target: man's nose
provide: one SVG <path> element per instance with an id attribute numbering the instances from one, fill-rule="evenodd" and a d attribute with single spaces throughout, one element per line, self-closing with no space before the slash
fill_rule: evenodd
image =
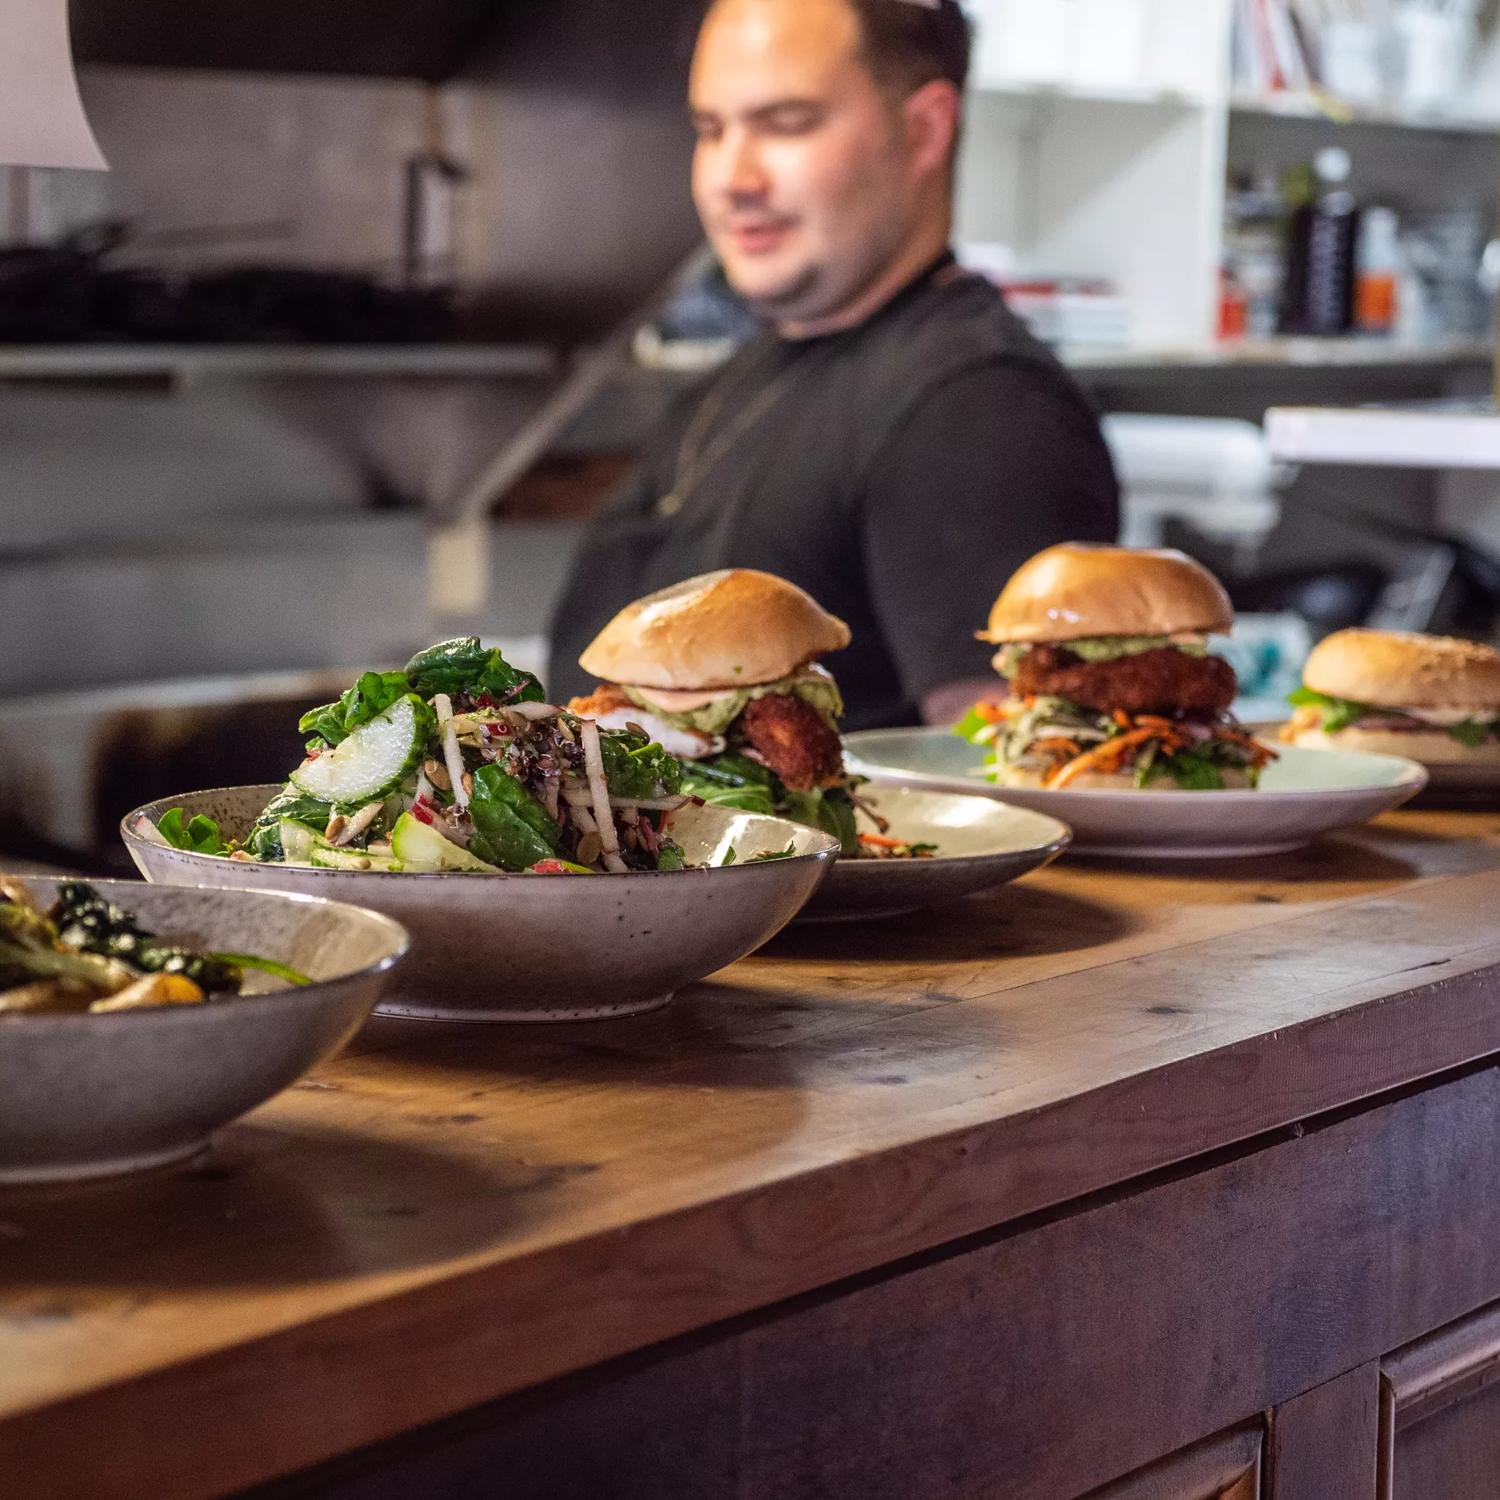
<path id="1" fill-rule="evenodd" d="M 769 183 L 757 142 L 750 131 L 735 131 L 725 140 L 726 150 L 724 189 L 733 198 L 760 198 L 766 195 Z"/>

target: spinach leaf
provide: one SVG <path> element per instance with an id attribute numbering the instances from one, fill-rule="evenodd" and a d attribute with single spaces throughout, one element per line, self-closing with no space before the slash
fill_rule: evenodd
<path id="1" fill-rule="evenodd" d="M 184 813 L 182 808 L 173 808 L 161 817 L 157 826 L 158 831 L 172 847 L 185 851 L 211 855 L 227 855 L 232 847 L 222 838 L 221 830 L 217 822 L 202 815 L 196 815 L 184 826 L 183 821 Z"/>
<path id="2" fill-rule="evenodd" d="M 1160 763 L 1183 790 L 1223 790 L 1223 778 L 1219 766 L 1205 756 L 1180 753 L 1163 759 Z"/>
<path id="3" fill-rule="evenodd" d="M 993 720 L 982 713 L 976 706 L 952 727 L 952 734 L 970 743 L 985 743 L 977 739 L 981 732 L 995 727 Z"/>
<path id="4" fill-rule="evenodd" d="M 507 807 L 555 849 L 561 838 L 561 828 L 542 805 L 520 781 L 509 775 L 499 765 L 485 765 L 474 773 L 474 788 L 471 802 L 493 802 Z"/>
<path id="5" fill-rule="evenodd" d="M 835 787 L 826 791 L 786 792 L 778 810 L 793 821 L 819 828 L 839 839 L 844 853 L 851 856 L 860 852 L 854 807 L 844 789 Z"/>
<path id="6" fill-rule="evenodd" d="M 279 826 L 283 818 L 305 824 L 320 833 L 327 825 L 333 810 L 330 804 L 312 798 L 289 785 L 268 804 L 253 825 L 243 847 L 251 856 L 261 862 L 281 862 L 284 857 Z"/>
<path id="7" fill-rule="evenodd" d="M 657 871 L 683 871 L 686 867 L 685 854 L 681 847 L 671 840 L 663 840 L 660 845 L 656 865 Z"/>
<path id="8" fill-rule="evenodd" d="M 405 668 L 405 678 L 411 689 L 429 698 L 438 693 L 467 695 L 471 697 L 489 696 L 500 703 L 545 701 L 542 686 L 534 675 L 511 667 L 497 648 L 483 648 L 478 637 L 465 637 L 438 644 L 414 656 Z"/>
<path id="9" fill-rule="evenodd" d="M 685 769 L 681 791 L 695 797 L 710 805 L 728 807 L 768 816 L 775 813 L 775 805 L 771 788 L 761 785 L 727 785 L 698 777 L 691 766 Z"/>
<path id="10" fill-rule="evenodd" d="M 771 770 L 746 756 L 726 753 L 707 760 L 692 762 L 688 768 L 689 774 L 695 778 L 730 787 L 758 786 L 770 788 L 774 797 L 782 792 L 780 781 Z"/>
<path id="11" fill-rule="evenodd" d="M 469 847 L 476 856 L 510 872 L 520 872 L 554 856 L 561 838 L 561 828 L 521 783 L 505 773 L 501 767 L 489 764 L 474 773 L 474 790 L 469 809 L 475 831 Z"/>
<path id="12" fill-rule="evenodd" d="M 1334 734 L 1348 727 L 1373 710 L 1367 705 L 1322 694 L 1303 686 L 1288 696 L 1288 702 L 1297 707 L 1311 706 L 1323 710 L 1322 727 L 1325 733 Z"/>
<path id="13" fill-rule="evenodd" d="M 1473 720 L 1447 727 L 1447 733 L 1466 747 L 1472 749 L 1480 748 L 1491 736 L 1497 726 L 1481 721 Z"/>
<path id="14" fill-rule="evenodd" d="M 310 711 L 299 722 L 299 731 L 331 747 L 340 743 L 356 728 L 381 714 L 410 691 L 403 673 L 383 673 L 367 672 L 335 703 Z"/>
<path id="15" fill-rule="evenodd" d="M 647 800 L 678 794 L 682 786 L 684 766 L 658 744 L 632 733 L 604 731 L 600 735 L 601 758 L 611 794 L 618 797 Z"/>
<path id="16" fill-rule="evenodd" d="M 759 853 L 751 857 L 747 863 L 758 863 L 779 861 L 789 859 L 796 856 L 795 844 L 789 844 L 784 849 Z"/>

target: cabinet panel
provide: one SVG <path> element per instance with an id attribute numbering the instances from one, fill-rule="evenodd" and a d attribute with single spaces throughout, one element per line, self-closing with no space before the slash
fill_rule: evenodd
<path id="1" fill-rule="evenodd" d="M 1260 1493 L 1264 1439 L 1264 1427 L 1258 1422 L 1201 1443 L 1093 1492 L 1086 1500 L 1256 1500 Z"/>
<path id="2" fill-rule="evenodd" d="M 1500 1308 L 1499 1304 L 1404 1348 L 1384 1361 L 1381 1394 L 1381 1500 L 1500 1500 Z"/>

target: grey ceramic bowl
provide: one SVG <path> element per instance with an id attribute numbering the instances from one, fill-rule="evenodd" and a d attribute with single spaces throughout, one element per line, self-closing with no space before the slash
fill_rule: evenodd
<path id="1" fill-rule="evenodd" d="M 338 898 L 385 912 L 412 933 L 412 953 L 380 1007 L 383 1013 L 429 1019 L 519 1021 L 583 1020 L 647 1011 L 668 1003 L 675 991 L 753 952 L 783 928 L 804 905 L 836 859 L 837 842 L 817 829 L 715 807 L 688 807 L 674 817 L 672 830 L 691 861 L 716 865 L 732 846 L 739 860 L 731 867 L 614 875 L 557 877 L 335 871 L 241 862 L 166 848 L 135 831 L 140 818 L 153 824 L 172 806 L 214 818 L 228 837 L 241 836 L 278 788 L 263 786 L 212 791 L 159 800 L 127 816 L 121 830 L 130 853 L 148 880 L 223 889 L 292 891 Z M 797 850 L 793 858 L 751 864 L 750 857 L 788 847 Z"/>
<path id="2" fill-rule="evenodd" d="M 932 858 L 898 860 L 842 859 L 799 917 L 800 922 L 851 922 L 887 918 L 938 906 L 999 887 L 1052 862 L 1067 848 L 1072 836 L 1067 826 L 1054 818 L 975 796 L 870 784 L 861 790 L 861 799 L 889 822 L 892 835 L 910 842 L 935 844 L 938 850 Z"/>
<path id="3" fill-rule="evenodd" d="M 186 1158 L 204 1146 L 211 1132 L 270 1098 L 342 1046 L 366 1019 L 408 941 L 398 924 L 368 911 L 303 897 L 184 889 L 131 882 L 95 882 L 102 895 L 137 914 L 146 929 L 188 945 L 255 954 L 289 964 L 316 982 L 295 989 L 257 975 L 247 976 L 246 994 L 207 1005 L 94 1015 L 0 1016 L 0 1183 L 61 1180 L 118 1174 Z M 24 877 L 39 900 L 49 904 L 58 880 Z"/>

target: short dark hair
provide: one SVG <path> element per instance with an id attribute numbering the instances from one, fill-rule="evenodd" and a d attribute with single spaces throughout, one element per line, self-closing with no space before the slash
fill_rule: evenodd
<path id="1" fill-rule="evenodd" d="M 879 83 L 906 96 L 932 81 L 947 80 L 962 92 L 968 80 L 972 43 L 971 27 L 959 0 L 848 0 L 862 24 L 864 60 Z"/>

